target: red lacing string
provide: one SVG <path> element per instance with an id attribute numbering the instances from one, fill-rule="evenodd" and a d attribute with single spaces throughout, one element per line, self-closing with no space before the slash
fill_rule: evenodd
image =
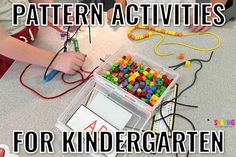
<path id="1" fill-rule="evenodd" d="M 90 72 L 81 68 L 81 71 L 78 71 L 78 73 L 81 77 L 81 79 L 74 81 L 66 81 L 64 72 L 61 76 L 62 81 L 66 84 L 78 84 L 73 87 L 57 95 L 53 96 L 46 96 L 42 94 L 35 89 L 27 85 L 23 82 L 23 77 L 27 70 L 31 65 L 30 63 L 29 65 L 25 67 L 25 68 L 22 72 L 19 78 L 19 80 L 22 86 L 23 86 L 27 89 L 34 93 L 40 97 L 44 99 L 54 99 L 62 96 L 70 92 L 71 91 L 72 91 L 79 87 L 88 80 L 92 77 L 93 77 L 93 73 L 98 67 L 95 68 Z M 85 78 L 81 72 L 88 73 L 89 75 Z"/>

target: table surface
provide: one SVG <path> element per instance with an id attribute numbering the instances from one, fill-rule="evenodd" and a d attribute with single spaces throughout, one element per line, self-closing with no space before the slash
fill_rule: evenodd
<path id="1" fill-rule="evenodd" d="M 199 73 L 196 85 L 179 98 L 179 101 L 187 104 L 198 105 L 200 108 L 194 109 L 177 106 L 177 112 L 191 119 L 198 130 L 221 130 L 225 131 L 225 154 L 214 154 L 208 156 L 234 156 L 236 153 L 235 145 L 236 147 L 236 131 L 235 127 L 218 127 L 214 126 L 214 119 L 236 119 L 236 111 L 234 106 L 236 101 L 236 65 L 236 55 L 235 51 L 236 47 L 236 31 L 232 29 L 217 28 L 213 28 L 212 31 L 217 33 L 221 37 L 222 43 L 221 47 L 216 50 L 210 63 L 204 63 L 203 70 Z M 21 86 L 19 82 L 19 77 L 26 64 L 18 62 L 15 62 L 8 72 L 0 81 L 0 118 L 1 122 L 0 129 L 0 143 L 9 145 L 12 151 L 12 130 L 49 130 L 53 131 L 56 135 L 54 146 L 56 154 L 38 154 L 30 155 L 25 153 L 22 149 L 19 155 L 23 157 L 34 156 L 40 157 L 43 156 L 75 156 L 77 155 L 61 154 L 60 136 L 60 132 L 55 126 L 57 119 L 70 103 L 73 98 L 80 89 L 79 88 L 55 100 L 45 100 L 40 98 L 33 93 Z M 130 41 L 127 37 L 127 27 L 112 28 L 107 25 L 101 27 L 92 28 L 92 44 L 88 44 L 88 37 L 86 31 L 79 36 L 79 40 L 81 49 L 84 53 L 88 54 L 88 58 L 85 64 L 85 69 L 92 69 L 100 63 L 99 58 L 115 52 L 121 47 L 126 47 L 127 49 L 137 53 L 141 53 L 147 57 L 157 62 L 166 66 L 175 64 L 181 62 L 177 58 L 177 54 L 169 57 L 158 57 L 153 54 L 153 46 L 160 39 L 156 37 L 142 41 Z M 32 66 L 26 73 L 24 80 L 27 84 L 38 90 L 45 95 L 54 95 L 72 86 L 63 84 L 59 75 L 47 84 L 42 81 L 43 74 L 45 69 L 40 67 Z M 40 29 L 37 39 L 32 45 L 55 51 L 59 49 L 63 43 L 59 37 L 59 33 L 50 28 L 46 27 Z M 214 45 L 216 41 L 212 37 L 206 36 L 198 36 L 179 38 L 177 37 L 167 36 L 165 41 L 182 41 L 194 45 L 202 47 L 209 47 Z M 179 46 L 161 46 L 159 51 L 164 52 L 174 51 L 177 52 L 185 52 L 186 59 L 197 58 L 207 59 L 211 53 L 201 53 Z M 180 78 L 178 81 L 180 90 L 189 85 L 193 81 L 194 71 L 200 66 L 194 63 L 189 69 L 183 68 L 179 68 Z M 185 120 L 176 117 L 175 124 L 175 129 L 187 130 L 192 128 Z M 170 26 L 169 29 L 187 32 L 187 29 L 182 27 L 175 28 Z M 130 156 L 145 156 L 144 154 L 136 155 L 134 154 Z M 190 156 L 203 156 L 200 154 L 194 154 Z M 166 154 L 162 156 L 174 156 Z M 77 77 L 73 75 L 73 80 Z"/>

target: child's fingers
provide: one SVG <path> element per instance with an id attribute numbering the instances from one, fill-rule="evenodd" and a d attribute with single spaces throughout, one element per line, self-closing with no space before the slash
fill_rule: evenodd
<path id="1" fill-rule="evenodd" d="M 75 71 L 75 72 L 80 70 L 81 68 L 82 67 L 75 64 L 73 66 L 73 71 Z"/>
<path id="2" fill-rule="evenodd" d="M 203 26 L 199 26 L 195 28 L 194 31 L 194 32 L 198 32 L 203 29 Z"/>
<path id="3" fill-rule="evenodd" d="M 198 26 L 191 26 L 189 27 L 190 31 L 192 31 L 193 32 L 196 28 Z"/>
<path id="4" fill-rule="evenodd" d="M 73 75 L 76 74 L 76 70 L 72 69 L 67 72 L 65 73 Z"/>
<path id="5" fill-rule="evenodd" d="M 205 32 L 209 30 L 211 27 L 204 27 L 201 31 L 201 32 Z"/>
<path id="6" fill-rule="evenodd" d="M 82 60 L 80 61 L 85 61 L 86 55 L 81 53 L 76 53 L 76 58 Z"/>
<path id="7" fill-rule="evenodd" d="M 75 65 L 81 67 L 83 66 L 83 61 L 79 60 L 81 59 L 76 59 L 75 61 Z"/>
<path id="8" fill-rule="evenodd" d="M 5 155 L 5 150 L 1 148 L 0 149 L 0 157 L 4 157 Z"/>

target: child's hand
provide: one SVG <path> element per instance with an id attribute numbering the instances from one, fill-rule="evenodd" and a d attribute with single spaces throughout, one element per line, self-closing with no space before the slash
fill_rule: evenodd
<path id="1" fill-rule="evenodd" d="M 112 8 L 108 10 L 107 13 L 107 17 L 108 21 L 111 21 L 113 12 L 113 8 Z"/>
<path id="2" fill-rule="evenodd" d="M 1 148 L 0 149 L 0 157 L 4 157 L 5 155 L 5 150 Z"/>
<path id="3" fill-rule="evenodd" d="M 79 71 L 81 67 L 82 67 L 84 62 L 86 58 L 86 55 L 81 53 L 73 52 L 67 52 L 65 53 L 59 54 L 58 56 L 52 65 L 52 68 L 65 73 L 70 74 L 74 74 L 78 71 Z"/>
<path id="4" fill-rule="evenodd" d="M 195 26 L 191 25 L 189 29 L 191 30 L 189 31 L 196 32 L 200 32 L 198 31 L 205 32 L 211 29 L 211 26 Z"/>
<path id="5" fill-rule="evenodd" d="M 211 26 L 200 26 L 202 25 L 197 26 L 193 26 L 193 24 L 191 24 L 189 28 L 191 30 L 189 31 L 196 32 L 200 32 L 198 31 L 205 32 L 211 29 L 213 27 Z M 212 21 L 215 16 L 212 11 L 211 9 L 211 16 L 209 16 L 207 20 L 210 21 Z"/>

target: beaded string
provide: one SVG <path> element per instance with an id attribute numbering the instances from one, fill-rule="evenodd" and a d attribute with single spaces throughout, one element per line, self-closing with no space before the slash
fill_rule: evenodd
<path id="1" fill-rule="evenodd" d="M 183 46 L 189 48 L 193 50 L 196 50 L 200 52 L 210 52 L 215 50 L 219 48 L 221 44 L 221 41 L 220 36 L 215 33 L 211 32 L 204 32 L 190 33 L 184 34 L 180 32 L 172 31 L 155 27 L 150 26 L 136 25 L 137 26 L 130 27 L 128 30 L 128 37 L 132 40 L 142 40 L 146 38 L 149 38 L 156 35 L 160 36 L 162 38 L 155 44 L 154 49 L 154 53 L 159 56 L 169 56 L 175 54 L 175 52 L 165 53 L 167 54 L 161 53 L 159 52 L 158 48 L 161 44 L 166 45 L 178 45 Z M 165 35 L 163 34 L 180 37 L 184 37 L 198 35 L 210 35 L 216 38 L 217 40 L 217 45 L 211 48 L 203 48 L 192 46 L 188 44 L 181 42 L 169 42 L 163 43 L 165 38 Z M 145 34 L 139 35 L 135 35 L 134 36 L 133 31 L 137 30 L 139 29 L 150 30 Z"/>

